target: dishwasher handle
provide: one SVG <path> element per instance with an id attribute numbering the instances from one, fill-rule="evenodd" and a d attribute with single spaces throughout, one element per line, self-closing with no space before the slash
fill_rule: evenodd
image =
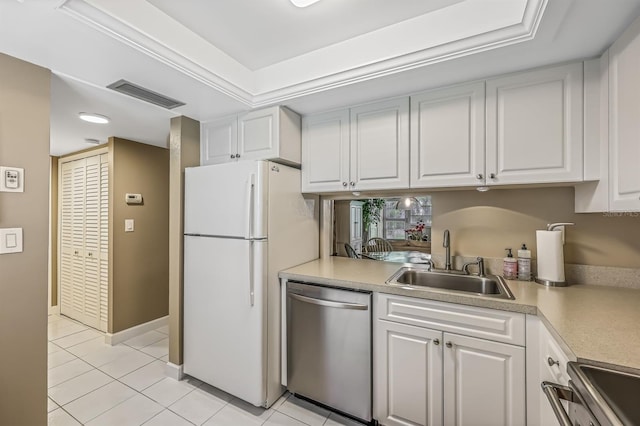
<path id="1" fill-rule="evenodd" d="M 288 296 L 292 298 L 300 301 L 306 303 L 327 307 L 339 308 L 340 309 L 363 310 L 368 310 L 368 305 L 353 303 L 331 301 L 329 300 L 314 298 L 294 293 L 288 293 Z"/>
<path id="2" fill-rule="evenodd" d="M 574 426 L 563 406 L 559 399 L 564 399 L 572 402 L 575 400 L 574 395 L 574 391 L 569 387 L 546 381 L 542 381 L 541 386 L 543 391 L 549 401 L 555 415 L 561 426 Z"/>

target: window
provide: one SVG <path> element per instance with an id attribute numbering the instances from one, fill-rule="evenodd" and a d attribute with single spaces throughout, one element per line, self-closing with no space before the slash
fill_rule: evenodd
<path id="1" fill-rule="evenodd" d="M 431 196 L 422 196 L 420 197 L 393 198 L 385 199 L 383 222 L 384 238 L 390 240 L 403 240 L 407 239 L 407 235 L 406 230 L 415 227 L 420 222 L 425 224 L 422 234 L 422 241 L 431 241 L 431 227 L 432 221 L 431 200 Z"/>

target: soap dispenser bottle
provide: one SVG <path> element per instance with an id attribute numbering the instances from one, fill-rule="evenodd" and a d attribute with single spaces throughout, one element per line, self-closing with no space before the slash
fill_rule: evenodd
<path id="1" fill-rule="evenodd" d="M 513 256 L 511 248 L 505 248 L 508 251 L 507 256 L 503 260 L 503 275 L 505 279 L 514 280 L 518 278 L 518 264 L 517 260 Z"/>
<path id="2" fill-rule="evenodd" d="M 518 255 L 517 263 L 518 265 L 518 280 L 529 281 L 531 280 L 531 251 L 527 249 L 526 244 L 523 243 L 521 249 L 517 251 Z"/>

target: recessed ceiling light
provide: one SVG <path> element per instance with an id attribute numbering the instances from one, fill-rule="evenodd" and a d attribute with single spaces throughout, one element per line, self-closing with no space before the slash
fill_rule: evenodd
<path id="1" fill-rule="evenodd" d="M 78 115 L 80 119 L 91 123 L 102 124 L 106 124 L 110 122 L 109 118 L 103 115 L 93 113 L 81 112 Z"/>
<path id="2" fill-rule="evenodd" d="M 292 4 L 296 6 L 296 7 L 303 8 L 311 5 L 319 1 L 320 0 L 290 0 Z"/>

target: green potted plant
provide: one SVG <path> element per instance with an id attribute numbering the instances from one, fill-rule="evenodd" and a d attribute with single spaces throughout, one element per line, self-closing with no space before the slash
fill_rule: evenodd
<path id="1" fill-rule="evenodd" d="M 381 198 L 371 198 L 363 202 L 362 210 L 363 220 L 363 240 L 364 242 L 368 241 L 369 237 L 369 231 L 371 224 L 380 222 L 383 209 L 385 204 L 385 200 Z"/>

